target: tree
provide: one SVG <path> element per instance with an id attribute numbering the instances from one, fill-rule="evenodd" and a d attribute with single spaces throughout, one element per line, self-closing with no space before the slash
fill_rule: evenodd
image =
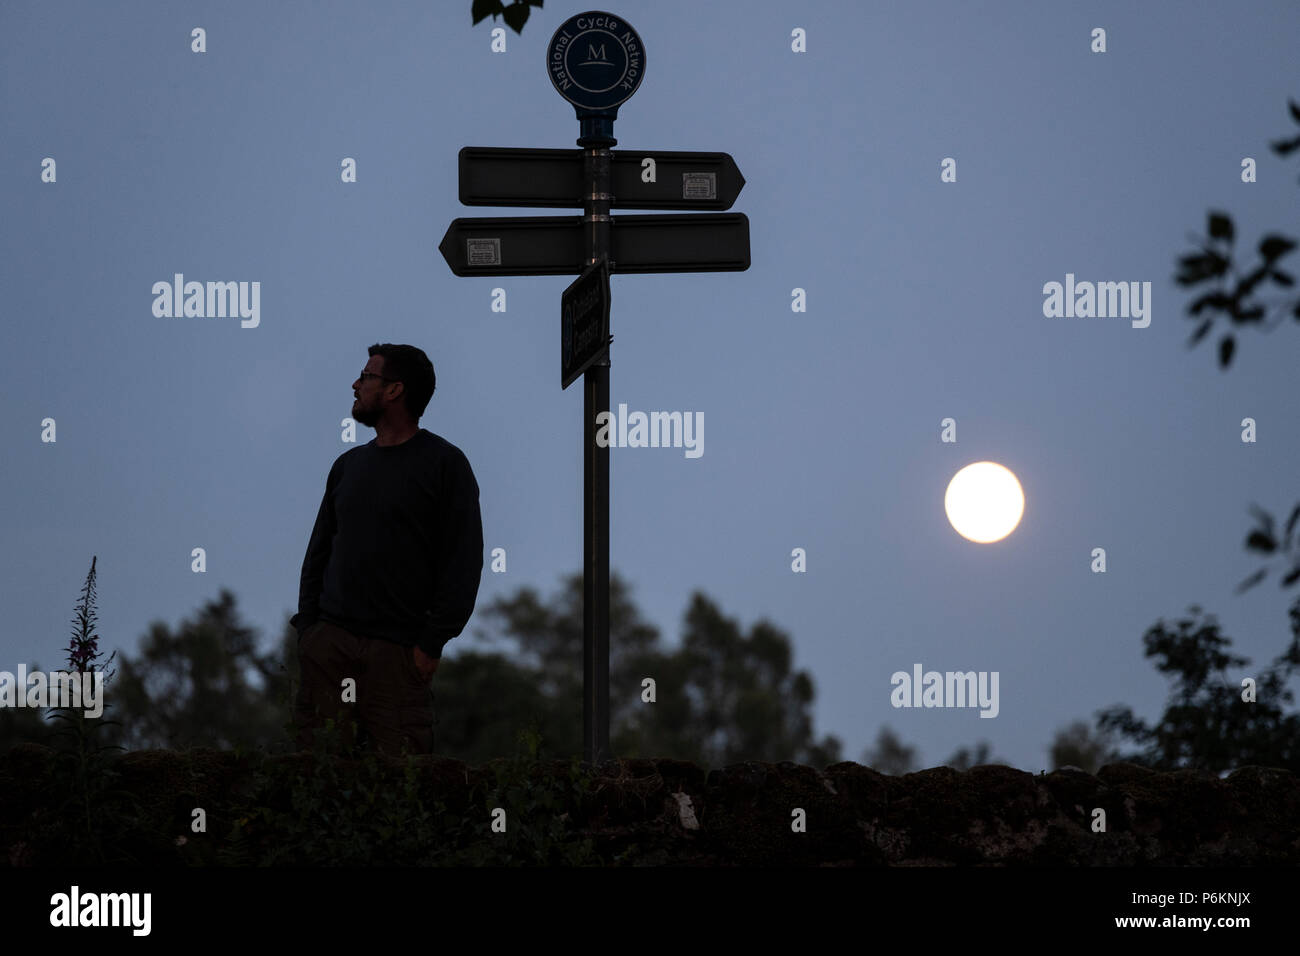
<path id="1" fill-rule="evenodd" d="M 1293 637 L 1288 649 L 1257 676 L 1255 700 L 1243 700 L 1246 692 L 1226 679 L 1225 668 L 1248 665 L 1249 659 L 1229 653 L 1230 639 L 1221 635 L 1213 615 L 1202 617 L 1200 607 L 1191 606 L 1191 617 L 1176 621 L 1177 630 L 1170 630 L 1160 621 L 1144 635 L 1145 655 L 1159 659 L 1158 669 L 1174 676 L 1174 687 L 1161 720 L 1152 727 L 1137 719 L 1129 707 L 1115 706 L 1099 714 L 1098 725 L 1102 734 L 1116 732 L 1144 748 L 1118 758 L 1164 770 L 1192 768 L 1217 772 L 1254 764 L 1300 771 L 1300 714 L 1287 714 L 1281 706 L 1294 700 L 1285 683 L 1300 664 L 1300 603 L 1291 610 Z"/>
<path id="2" fill-rule="evenodd" d="M 1163 717 L 1152 727 L 1135 718 L 1130 708 L 1114 706 L 1098 714 L 1097 739 L 1078 733 L 1078 725 L 1072 725 L 1073 734 L 1058 734 L 1052 750 L 1053 760 L 1075 763 L 1085 769 L 1091 768 L 1079 758 L 1099 761 L 1128 760 L 1165 769 L 1195 767 L 1219 771 L 1253 763 L 1300 770 L 1300 714 L 1286 712 L 1283 707 L 1294 699 L 1286 685 L 1293 671 L 1300 667 L 1300 597 L 1289 607 L 1292 640 L 1280 656 L 1256 678 L 1256 700 L 1243 701 L 1243 689 L 1226 681 L 1225 668 L 1249 665 L 1249 660 L 1230 653 L 1231 640 L 1221 635 L 1213 615 L 1198 623 L 1201 609 L 1192 605 L 1192 619 L 1178 620 L 1176 632 L 1159 622 L 1144 635 L 1145 656 L 1161 659 L 1157 669 L 1175 676 L 1175 686 Z M 1300 504 L 1293 509 L 1279 537 L 1271 514 L 1252 504 L 1259 526 L 1247 535 L 1246 548 L 1266 555 L 1281 552 L 1284 557 L 1280 584 L 1284 589 L 1300 581 L 1300 542 L 1295 534 L 1300 525 Z M 1146 748 L 1125 754 L 1108 751 L 1101 741 L 1116 732 Z M 1260 583 L 1270 569 L 1266 564 L 1237 586 L 1238 594 Z"/>
<path id="3" fill-rule="evenodd" d="M 1293 302 L 1267 304 L 1250 301 L 1257 287 L 1267 279 L 1280 286 L 1289 288 L 1295 285 L 1294 277 L 1276 266 L 1279 260 L 1297 246 L 1294 240 L 1278 234 L 1267 234 L 1258 245 L 1260 260 L 1244 277 L 1234 269 L 1232 247 L 1236 236 L 1232 220 L 1225 212 L 1211 211 L 1208 217 L 1208 238 L 1191 237 L 1191 241 L 1201 246 L 1201 252 L 1182 256 L 1178 262 L 1179 270 L 1175 278 L 1179 285 L 1190 286 L 1217 279 L 1217 287 L 1194 300 L 1188 307 L 1188 316 L 1195 319 L 1207 310 L 1212 314 L 1200 321 L 1188 344 L 1192 347 L 1208 334 L 1215 320 L 1214 312 L 1222 312 L 1234 326 L 1243 327 L 1254 324 L 1264 324 L 1273 305 L 1281 305 L 1277 320 L 1283 322 L 1285 309 L 1290 308 L 1293 319 L 1300 322 L 1300 298 Z M 1229 366 L 1235 350 L 1235 334 L 1229 330 L 1219 342 L 1219 364 L 1223 370 Z M 1270 145 L 1279 156 L 1300 149 L 1300 135 L 1293 139 L 1276 141 Z M 1300 124 L 1300 106 L 1288 100 L 1291 118 Z M 1229 291 L 1224 282 L 1230 271 L 1236 287 Z"/>
<path id="4" fill-rule="evenodd" d="M 121 663 L 116 692 L 117 717 L 122 723 L 120 744 L 129 749 L 207 747 L 227 750 L 236 746 L 287 747 L 288 705 L 290 701 L 289 673 L 296 673 L 296 633 L 287 624 L 281 638 L 279 654 L 259 654 L 256 644 L 257 631 L 241 624 L 234 594 L 222 588 L 217 601 L 206 603 L 194 620 L 183 622 L 175 632 L 159 621 L 152 624 L 137 657 L 126 656 Z"/>
<path id="5" fill-rule="evenodd" d="M 478 611 L 478 619 L 488 627 L 476 635 L 490 645 L 511 644 L 520 672 L 529 675 L 531 704 L 523 709 L 540 719 L 543 742 L 556 753 L 582 754 L 583 577 L 581 573 L 566 576 L 558 593 L 545 604 L 533 587 L 523 587 L 510 597 L 500 598 Z M 618 755 L 627 755 L 636 743 L 628 737 L 640 704 L 639 683 L 647 668 L 661 658 L 657 650 L 658 630 L 643 620 L 631 599 L 629 585 L 615 573 L 610 577 L 610 625 L 611 747 Z M 452 670 L 445 681 L 435 678 L 450 709 L 461 704 L 471 710 L 482 708 L 483 701 L 458 698 L 459 690 L 451 689 Z M 517 697 L 499 715 L 516 720 L 522 715 Z M 472 746 L 470 739 L 438 736 L 453 748 Z M 454 672 L 459 673 L 465 668 L 457 657 Z M 623 692 L 633 686 L 638 693 Z"/>
<path id="6" fill-rule="evenodd" d="M 580 752 L 580 727 L 575 731 L 569 710 L 543 691 L 537 670 L 519 664 L 498 653 L 483 653 L 471 650 L 444 656 L 433 683 L 435 717 L 434 752 L 476 765 L 515 753 L 517 733 L 528 726 L 540 734 L 545 752 Z"/>
<path id="7" fill-rule="evenodd" d="M 678 654 L 685 666 L 679 673 L 696 711 L 692 731 L 701 737 L 702 763 L 716 767 L 743 760 L 776 762 L 788 760 L 820 767 L 840 760 L 841 742 L 832 735 L 815 740 L 809 710 L 815 696 L 814 683 L 806 671 L 792 671 L 790 637 L 765 620 L 755 623 L 746 638 L 734 620 L 726 617 L 699 591 L 692 594 L 682 646 Z"/>
<path id="8" fill-rule="evenodd" d="M 823 766 L 840 760 L 840 741 L 831 735 L 815 740 L 809 711 L 815 694 L 812 678 L 804 671 L 792 671 L 790 637 L 764 620 L 754 624 L 747 636 L 704 595 L 695 591 L 686 614 L 682 646 L 674 652 L 659 648 L 659 631 L 639 617 L 627 584 L 615 573 L 610 578 L 610 671 L 611 749 L 619 756 L 673 757 L 713 768 L 744 760 L 777 762 L 787 760 Z M 563 723 L 552 743 L 560 753 L 581 753 L 582 716 L 582 574 L 568 575 L 556 597 L 544 605 L 535 590 L 525 587 L 512 597 L 499 599 L 483 611 L 484 619 L 495 627 L 488 640 L 506 639 L 516 644 L 524 666 L 534 668 L 541 693 L 552 700 Z M 642 701 L 646 677 L 654 680 L 655 702 Z"/>

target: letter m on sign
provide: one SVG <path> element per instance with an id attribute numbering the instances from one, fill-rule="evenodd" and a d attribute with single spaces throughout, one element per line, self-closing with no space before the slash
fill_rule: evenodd
<path id="1" fill-rule="evenodd" d="M 589 60 L 603 62 L 606 60 L 605 53 L 605 48 L 603 43 L 598 49 L 594 44 L 589 44 Z"/>

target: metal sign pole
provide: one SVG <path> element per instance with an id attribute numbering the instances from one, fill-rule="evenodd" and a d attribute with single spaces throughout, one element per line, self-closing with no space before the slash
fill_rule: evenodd
<path id="1" fill-rule="evenodd" d="M 591 766 L 612 759 L 609 740 L 610 720 L 609 693 L 609 446 L 597 446 L 597 414 L 610 409 L 610 362 L 608 348 L 602 358 L 584 372 L 584 683 L 584 758 Z M 612 136 L 591 135 L 586 119 L 580 144 L 584 146 L 584 226 L 589 266 L 608 259 L 610 251 L 611 164 L 609 146 L 615 143 Z"/>
<path id="2" fill-rule="evenodd" d="M 644 51 L 637 31 L 620 18 L 602 11 L 589 11 L 566 20 L 555 32 L 547 50 L 547 69 L 554 87 L 574 108 L 581 127 L 577 145 L 583 148 L 584 192 L 584 240 L 587 267 L 609 259 L 611 249 L 612 166 L 610 148 L 617 144 L 612 132 L 618 106 L 635 92 L 644 77 Z M 584 373 L 584 758 L 590 766 L 612 759 L 609 741 L 609 446 L 597 447 L 597 415 L 610 409 L 608 349 Z"/>

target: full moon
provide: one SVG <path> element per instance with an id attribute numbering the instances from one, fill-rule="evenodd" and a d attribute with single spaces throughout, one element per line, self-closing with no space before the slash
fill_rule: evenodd
<path id="1" fill-rule="evenodd" d="M 945 495 L 944 505 L 947 516 L 954 529 L 965 538 L 978 543 L 991 543 L 1006 537 L 1016 528 L 1024 512 L 1025 499 L 1021 486 L 1015 475 L 1005 467 L 992 461 L 982 461 L 968 465 L 957 472 L 950 482 Z"/>

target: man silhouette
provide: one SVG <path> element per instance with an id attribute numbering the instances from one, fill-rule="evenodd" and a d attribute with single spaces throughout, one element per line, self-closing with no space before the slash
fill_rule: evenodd
<path id="1" fill-rule="evenodd" d="M 342 453 L 333 463 L 302 567 L 298 611 L 290 622 L 298 632 L 302 677 L 295 707 L 299 748 L 308 749 L 325 718 L 334 718 L 347 748 L 366 739 L 383 753 L 433 752 L 432 680 L 446 642 L 460 634 L 473 612 L 483 565 L 483 544 L 478 485 L 461 449 L 417 425 L 437 385 L 433 366 L 424 352 L 410 345 L 370 345 L 367 366 L 354 382 L 353 419 L 376 430 L 376 439 Z"/>

